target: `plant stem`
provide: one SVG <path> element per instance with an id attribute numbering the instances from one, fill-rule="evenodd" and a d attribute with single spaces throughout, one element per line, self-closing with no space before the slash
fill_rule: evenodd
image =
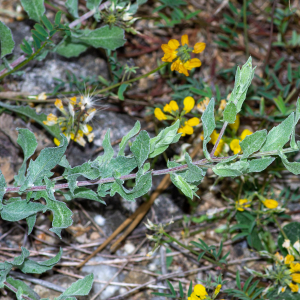
<path id="1" fill-rule="evenodd" d="M 226 159 L 228 159 L 231 157 L 214 157 L 209 161 L 205 159 L 193 162 L 193 164 L 207 168 L 212 167 L 212 163 L 216 163 L 221 162 Z M 155 176 L 169 174 L 173 172 L 183 171 L 187 169 L 189 165 L 185 164 L 180 166 L 161 170 L 152 171 L 152 175 Z M 116 178 L 112 177 L 108 177 L 97 180 L 83 181 L 79 181 L 77 184 L 78 187 L 105 183 L 114 182 Z M 251 155 L 247 158 L 262 157 L 268 155 L 278 155 L 278 150 L 273 150 L 275 151 L 261 152 Z M 26 189 L 26 192 L 31 191 L 39 191 L 46 190 L 46 186 L 35 186 L 30 188 Z M 58 184 L 54 186 L 54 190 L 58 190 L 70 188 L 68 183 L 61 183 L 63 184 Z M 12 192 L 19 192 L 20 187 L 8 187 L 5 189 L 5 193 Z M 136 178 L 136 174 L 130 174 L 128 175 L 124 175 L 119 178 L 122 180 L 127 180 Z M 286 148 L 288 149 L 283 149 L 282 153 L 288 153 L 298 151 L 292 148 Z M 237 158 L 241 157 L 240 154 Z"/>
<path id="2" fill-rule="evenodd" d="M 17 294 L 18 290 L 13 286 L 6 281 L 4 281 L 4 285 L 6 286 L 12 291 L 16 294 Z M 22 295 L 22 298 L 28 300 L 34 300 L 28 296 L 24 295 Z"/>
<path id="3" fill-rule="evenodd" d="M 198 252 L 185 245 L 180 242 L 175 238 L 171 236 L 167 233 L 164 230 L 163 234 L 171 240 L 176 243 L 180 246 L 194 254 L 198 256 L 199 254 Z M 219 262 L 205 255 L 204 254 L 202 258 L 205 259 L 210 262 L 214 264 L 219 266 L 219 267 L 223 268 L 223 265 Z"/>
<path id="4" fill-rule="evenodd" d="M 286 234 L 283 230 L 280 223 L 279 222 L 277 218 L 278 217 L 273 214 L 273 218 L 281 233 L 285 239 L 289 239 Z"/>
<path id="5" fill-rule="evenodd" d="M 243 21 L 244 27 L 243 25 L 244 29 L 244 39 L 246 51 L 247 58 L 249 55 L 249 47 L 248 42 L 247 25 L 247 0 L 243 0 Z"/>
<path id="6" fill-rule="evenodd" d="M 213 158 L 215 157 L 214 154 L 222 137 L 225 131 L 228 124 L 228 123 L 229 122 L 225 121 L 219 135 L 217 140 L 210 154 L 210 157 Z"/>

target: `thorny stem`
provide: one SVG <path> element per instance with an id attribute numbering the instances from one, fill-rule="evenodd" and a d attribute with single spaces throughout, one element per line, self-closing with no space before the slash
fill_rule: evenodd
<path id="1" fill-rule="evenodd" d="M 194 254 L 198 256 L 199 254 L 199 252 L 195 251 L 189 247 L 185 245 L 180 242 L 175 238 L 171 236 L 167 233 L 164 231 L 163 230 L 163 234 L 171 240 L 176 243 L 180 246 Z M 223 264 L 205 255 L 204 254 L 202 258 L 203 258 L 212 263 L 219 266 L 219 267 L 223 268 Z"/>
<path id="2" fill-rule="evenodd" d="M 183 165 L 171 168 L 151 171 L 152 175 L 155 176 L 169 174 L 173 172 L 183 171 L 188 169 L 188 164 Z M 226 159 L 226 160 L 231 157 L 214 157 L 209 161 L 205 159 L 193 162 L 194 165 L 198 165 L 204 168 L 209 168 L 213 167 L 211 163 L 215 163 L 221 162 Z M 104 179 L 85 181 L 79 181 L 77 184 L 78 187 L 112 182 L 116 181 L 114 177 L 102 178 Z M 261 152 L 250 155 L 248 158 L 261 157 L 269 155 L 277 155 L 279 151 L 275 150 L 273 151 Z M 30 188 L 26 189 L 26 192 L 33 191 L 39 191 L 46 190 L 46 186 L 35 186 Z M 54 190 L 66 189 L 70 187 L 68 183 L 61 183 L 63 184 L 58 184 L 54 186 Z M 130 174 L 128 175 L 123 175 L 118 179 L 125 180 L 132 179 L 136 178 L 136 174 Z M 9 187 L 5 189 L 5 193 L 12 192 L 19 192 L 20 187 Z M 282 153 L 288 153 L 298 151 L 292 148 L 286 148 L 288 149 L 283 149 Z M 241 155 L 236 157 L 237 158 L 241 158 Z"/>
<path id="3" fill-rule="evenodd" d="M 10 66 L 14 69 L 6 73 L 7 69 L 8 68 L 4 68 L 1 72 L 0 70 L 0 80 L 14 72 L 18 70 L 29 62 L 43 49 L 46 44 L 46 41 L 41 48 L 38 51 L 34 53 L 33 53 L 27 60 L 25 55 L 21 55 L 20 57 L 10 64 Z M 83 15 L 78 19 L 74 21 L 69 24 L 69 28 L 72 28 L 79 24 L 93 15 L 96 11 L 95 9 L 94 9 Z M 106 6 L 110 4 L 110 1 L 106 1 L 106 2 L 100 5 L 98 9 L 101 10 L 105 8 L 106 8 Z"/>
<path id="4" fill-rule="evenodd" d="M 225 131 L 228 124 L 228 123 L 229 122 L 225 121 L 219 135 L 217 140 L 210 154 L 210 157 L 213 158 L 215 157 L 214 154 L 222 137 Z"/>

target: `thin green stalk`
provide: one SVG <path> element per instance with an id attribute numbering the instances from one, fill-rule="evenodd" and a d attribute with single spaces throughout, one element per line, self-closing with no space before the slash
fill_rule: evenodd
<path id="1" fill-rule="evenodd" d="M 46 46 L 47 42 L 47 40 L 41 47 L 40 49 L 39 49 L 34 53 L 30 56 L 24 61 L 17 66 L 12 70 L 3 74 L 4 75 L 0 76 L 0 80 L 1 80 L 7 76 L 15 72 L 21 68 L 35 58 L 41 51 Z"/>
<path id="2" fill-rule="evenodd" d="M 180 242 L 175 238 L 171 236 L 167 233 L 165 231 L 162 233 L 172 241 L 176 243 L 180 246 L 194 254 L 198 256 L 200 254 L 196 251 L 195 251 L 189 247 L 185 245 Z M 223 268 L 223 265 L 217 261 L 216 261 L 205 255 L 204 254 L 202 258 L 203 258 L 212 263 L 219 266 L 219 267 Z"/>
<path id="3" fill-rule="evenodd" d="M 244 37 L 246 52 L 247 58 L 249 55 L 249 48 L 248 41 L 247 24 L 247 0 L 244 0 L 243 3 L 243 21 L 244 27 L 243 25 L 244 29 Z"/>
<path id="4" fill-rule="evenodd" d="M 280 223 L 279 222 L 276 216 L 274 215 L 273 214 L 273 218 L 281 233 L 285 239 L 289 239 L 286 234 L 283 230 Z"/>

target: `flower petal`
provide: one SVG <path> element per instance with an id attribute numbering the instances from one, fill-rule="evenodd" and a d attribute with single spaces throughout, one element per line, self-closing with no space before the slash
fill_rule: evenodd
<path id="1" fill-rule="evenodd" d="M 180 44 L 177 40 L 173 39 L 172 39 L 168 42 L 168 46 L 173 50 L 176 50 L 180 45 Z"/>
<path id="2" fill-rule="evenodd" d="M 191 126 L 195 126 L 199 124 L 200 122 L 199 118 L 195 117 L 194 117 L 190 119 L 186 122 L 187 124 L 187 125 Z"/>
<path id="3" fill-rule="evenodd" d="M 237 139 L 233 139 L 230 143 L 230 148 L 233 152 L 234 154 L 238 154 L 241 150 L 240 143 L 239 145 L 239 140 Z"/>
<path id="4" fill-rule="evenodd" d="M 181 37 L 181 43 L 183 47 L 186 43 L 188 45 L 189 44 L 188 35 L 186 35 L 186 34 Z"/>
<path id="5" fill-rule="evenodd" d="M 206 45 L 205 43 L 199 43 L 201 42 L 197 43 L 196 43 L 194 47 L 193 53 L 200 53 L 205 49 Z"/>
<path id="6" fill-rule="evenodd" d="M 192 70 L 193 68 L 200 67 L 202 63 L 201 62 L 198 58 L 194 58 L 190 60 L 185 63 L 184 66 L 187 70 Z"/>
<path id="7" fill-rule="evenodd" d="M 179 108 L 177 102 L 173 100 L 171 100 L 169 104 L 171 108 L 172 112 L 173 110 L 174 112 L 179 110 Z"/>
<path id="8" fill-rule="evenodd" d="M 184 104 L 184 108 L 185 114 L 189 112 L 193 109 L 195 105 L 195 101 L 193 97 L 189 96 L 185 98 L 183 102 Z"/>
<path id="9" fill-rule="evenodd" d="M 155 108 L 154 113 L 154 114 L 157 119 L 161 121 L 162 120 L 166 120 L 167 118 L 165 114 L 164 114 L 160 108 Z"/>
<path id="10" fill-rule="evenodd" d="M 241 140 L 244 140 L 246 136 L 253 134 L 253 132 L 248 129 L 247 129 L 243 130 L 243 131 L 240 137 L 241 137 Z"/>

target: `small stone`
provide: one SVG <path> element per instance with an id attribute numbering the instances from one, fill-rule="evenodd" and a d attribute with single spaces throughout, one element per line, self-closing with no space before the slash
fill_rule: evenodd
<path id="1" fill-rule="evenodd" d="M 128 254 L 132 254 L 134 252 L 135 248 L 135 246 L 131 243 L 126 243 L 123 248 L 126 253 Z"/>
<path id="2" fill-rule="evenodd" d="M 97 215 L 96 217 L 95 215 L 94 221 L 100 226 L 104 226 L 106 221 L 106 220 L 103 216 L 99 215 Z"/>
<path id="3" fill-rule="evenodd" d="M 92 240 L 96 240 L 100 238 L 100 236 L 98 232 L 92 232 L 90 236 L 91 241 Z"/>

